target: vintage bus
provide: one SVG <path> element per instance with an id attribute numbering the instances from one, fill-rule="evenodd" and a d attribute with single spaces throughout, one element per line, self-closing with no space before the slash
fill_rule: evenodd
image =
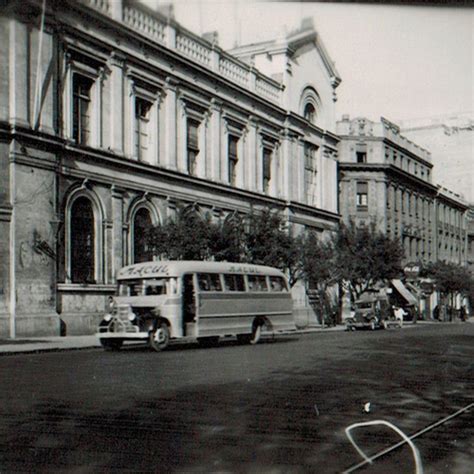
<path id="1" fill-rule="evenodd" d="M 284 274 L 277 269 L 260 265 L 220 262 L 186 261 L 156 261 L 126 266 L 120 270 L 117 277 L 118 289 L 117 296 L 111 300 L 110 312 L 105 315 L 99 326 L 97 334 L 105 350 L 118 350 L 126 340 L 146 340 L 154 350 L 161 351 L 169 345 L 170 340 L 184 338 L 197 341 L 204 345 L 215 345 L 220 337 L 234 336 L 242 343 L 258 343 L 263 329 L 274 333 L 295 328 L 290 290 Z"/>

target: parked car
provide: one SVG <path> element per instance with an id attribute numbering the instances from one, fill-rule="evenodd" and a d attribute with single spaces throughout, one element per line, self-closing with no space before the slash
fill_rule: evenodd
<path id="1" fill-rule="evenodd" d="M 373 294 L 367 293 L 362 295 L 360 299 L 355 302 L 355 309 L 354 314 L 350 318 L 346 319 L 346 326 L 347 330 L 354 330 L 360 328 L 365 328 L 373 330 L 380 328 L 387 328 L 392 324 L 398 324 L 394 317 L 394 315 L 390 304 L 387 298 L 378 294 Z"/>

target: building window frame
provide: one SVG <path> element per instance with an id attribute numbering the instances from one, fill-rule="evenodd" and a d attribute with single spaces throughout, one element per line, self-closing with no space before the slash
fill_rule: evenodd
<path id="1" fill-rule="evenodd" d="M 136 229 L 135 228 L 137 215 L 140 211 L 144 210 L 148 211 L 152 227 L 154 227 L 162 224 L 162 220 L 158 211 L 151 201 L 148 195 L 136 198 L 134 202 L 130 205 L 127 215 L 126 223 L 128 228 L 127 245 L 128 249 L 126 257 L 124 260 L 129 264 L 137 263 L 136 261 L 135 248 L 136 250 L 135 233 Z M 156 255 L 152 254 L 149 258 L 155 259 Z"/>
<path id="2" fill-rule="evenodd" d="M 102 84 L 106 71 L 105 66 L 101 63 L 82 54 L 70 50 L 65 56 L 65 80 L 63 110 L 63 128 L 65 137 L 80 146 L 102 147 Z M 82 138 L 80 119 L 81 114 L 78 115 L 79 103 L 83 104 L 87 99 L 89 103 L 88 109 L 89 119 L 89 135 L 86 139 Z M 89 84 L 87 97 L 84 93 L 84 90 L 79 94 L 76 87 L 81 80 L 83 85 Z"/>
<path id="3" fill-rule="evenodd" d="M 369 185 L 368 181 L 356 181 L 356 204 L 357 210 L 361 210 L 365 211 L 368 210 L 368 203 Z"/>
<path id="4" fill-rule="evenodd" d="M 301 116 L 310 123 L 316 124 L 317 120 L 321 113 L 322 107 L 322 102 L 318 93 L 315 88 L 311 86 L 306 86 L 301 95 L 299 108 Z"/>
<path id="5" fill-rule="evenodd" d="M 128 144 L 128 153 L 135 160 L 152 164 L 157 164 L 159 161 L 160 129 L 159 131 L 160 123 L 161 89 L 159 85 L 146 82 L 142 79 L 137 77 L 140 72 L 135 71 L 129 73 L 130 94 L 129 107 L 129 125 L 131 132 L 126 140 Z M 144 139 L 147 142 L 145 147 Z"/>
<path id="6" fill-rule="evenodd" d="M 312 143 L 308 142 L 304 142 L 304 192 L 306 203 L 309 205 L 314 205 L 316 201 L 317 181 L 318 168 L 317 165 L 317 155 L 318 147 Z"/>
<path id="7" fill-rule="evenodd" d="M 186 122 L 186 170 L 190 176 L 197 176 L 197 169 L 198 159 L 200 151 L 199 142 L 199 135 L 201 123 L 192 117 L 187 117 Z"/>
<path id="8" fill-rule="evenodd" d="M 228 181 L 231 186 L 235 186 L 237 182 L 237 170 L 239 159 L 239 153 L 238 153 L 240 137 L 233 134 L 228 134 L 227 147 L 228 169 Z"/>
<path id="9" fill-rule="evenodd" d="M 70 194 L 65 205 L 65 282 L 72 284 L 98 284 L 104 282 L 104 270 L 103 257 L 105 253 L 103 236 L 104 234 L 103 228 L 104 216 L 103 207 L 99 199 L 92 190 L 86 189 L 83 186 Z M 73 253 L 74 230 L 73 215 L 74 205 L 81 199 L 87 199 L 90 204 L 92 212 L 93 234 L 93 242 L 92 246 L 93 254 L 93 267 L 91 277 L 83 281 L 77 281 L 73 274 L 74 270 Z"/>

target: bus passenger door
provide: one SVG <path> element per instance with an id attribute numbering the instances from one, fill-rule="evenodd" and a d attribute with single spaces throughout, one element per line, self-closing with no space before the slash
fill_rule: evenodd
<path id="1" fill-rule="evenodd" d="M 193 274 L 185 274 L 183 277 L 183 316 L 184 328 L 183 328 L 185 336 L 195 336 L 196 326 L 196 295 L 193 278 Z"/>

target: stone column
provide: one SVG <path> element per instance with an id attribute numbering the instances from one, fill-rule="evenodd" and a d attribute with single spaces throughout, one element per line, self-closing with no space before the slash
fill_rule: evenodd
<path id="1" fill-rule="evenodd" d="M 221 154 L 221 146 L 223 150 L 223 145 L 221 123 L 222 103 L 213 98 L 211 101 L 210 109 L 209 128 L 209 152 L 206 164 L 206 176 L 212 180 L 221 181 L 226 182 L 224 173 L 224 169 L 227 162 L 225 158 L 225 154 Z"/>
<path id="2" fill-rule="evenodd" d="M 247 151 L 244 158 L 246 162 L 244 168 L 246 170 L 245 181 L 246 188 L 252 191 L 256 191 L 259 189 L 257 184 L 258 182 L 257 164 L 259 160 L 259 148 L 257 144 L 257 130 L 258 126 L 256 120 L 252 117 L 250 117 L 247 127 L 248 128 L 247 139 Z"/>
<path id="3" fill-rule="evenodd" d="M 160 161 L 165 167 L 176 170 L 178 169 L 177 154 L 178 139 L 180 139 L 180 134 L 177 133 L 178 122 L 177 119 L 177 83 L 171 78 L 167 78 L 164 89 L 164 95 L 162 103 L 163 104 L 160 116 L 162 118 L 160 130 L 161 130 Z"/>
<path id="4" fill-rule="evenodd" d="M 119 154 L 124 154 L 124 116 L 125 112 L 124 107 L 124 62 L 122 57 L 114 53 L 112 56 L 110 63 L 109 89 L 110 95 L 110 121 L 109 125 L 110 137 L 110 149 Z"/>
<path id="5" fill-rule="evenodd" d="M 305 178 L 304 174 L 305 170 L 304 159 L 304 140 L 298 139 L 296 146 L 295 166 L 294 183 L 295 189 L 294 196 L 297 201 L 301 203 L 306 203 L 305 194 Z M 318 174 L 321 173 L 321 159 L 317 159 L 317 166 Z M 320 148 L 317 152 L 317 155 L 320 156 L 322 152 Z"/>
<path id="6" fill-rule="evenodd" d="M 30 92 L 28 82 L 30 78 L 27 72 L 27 66 L 28 58 L 27 54 L 28 48 L 27 49 L 28 34 L 26 25 L 15 20 L 11 20 L 9 25 L 10 29 L 9 48 L 9 99 L 10 121 L 14 124 L 19 124 L 28 127 L 29 103 Z"/>
<path id="7" fill-rule="evenodd" d="M 123 252 L 124 247 L 123 242 L 123 190 L 113 185 L 111 189 L 112 207 L 112 217 L 113 221 L 112 232 L 112 243 L 111 247 L 112 251 L 111 262 L 110 268 L 112 277 L 110 281 L 115 283 L 115 280 L 117 272 L 125 263 Z"/>

